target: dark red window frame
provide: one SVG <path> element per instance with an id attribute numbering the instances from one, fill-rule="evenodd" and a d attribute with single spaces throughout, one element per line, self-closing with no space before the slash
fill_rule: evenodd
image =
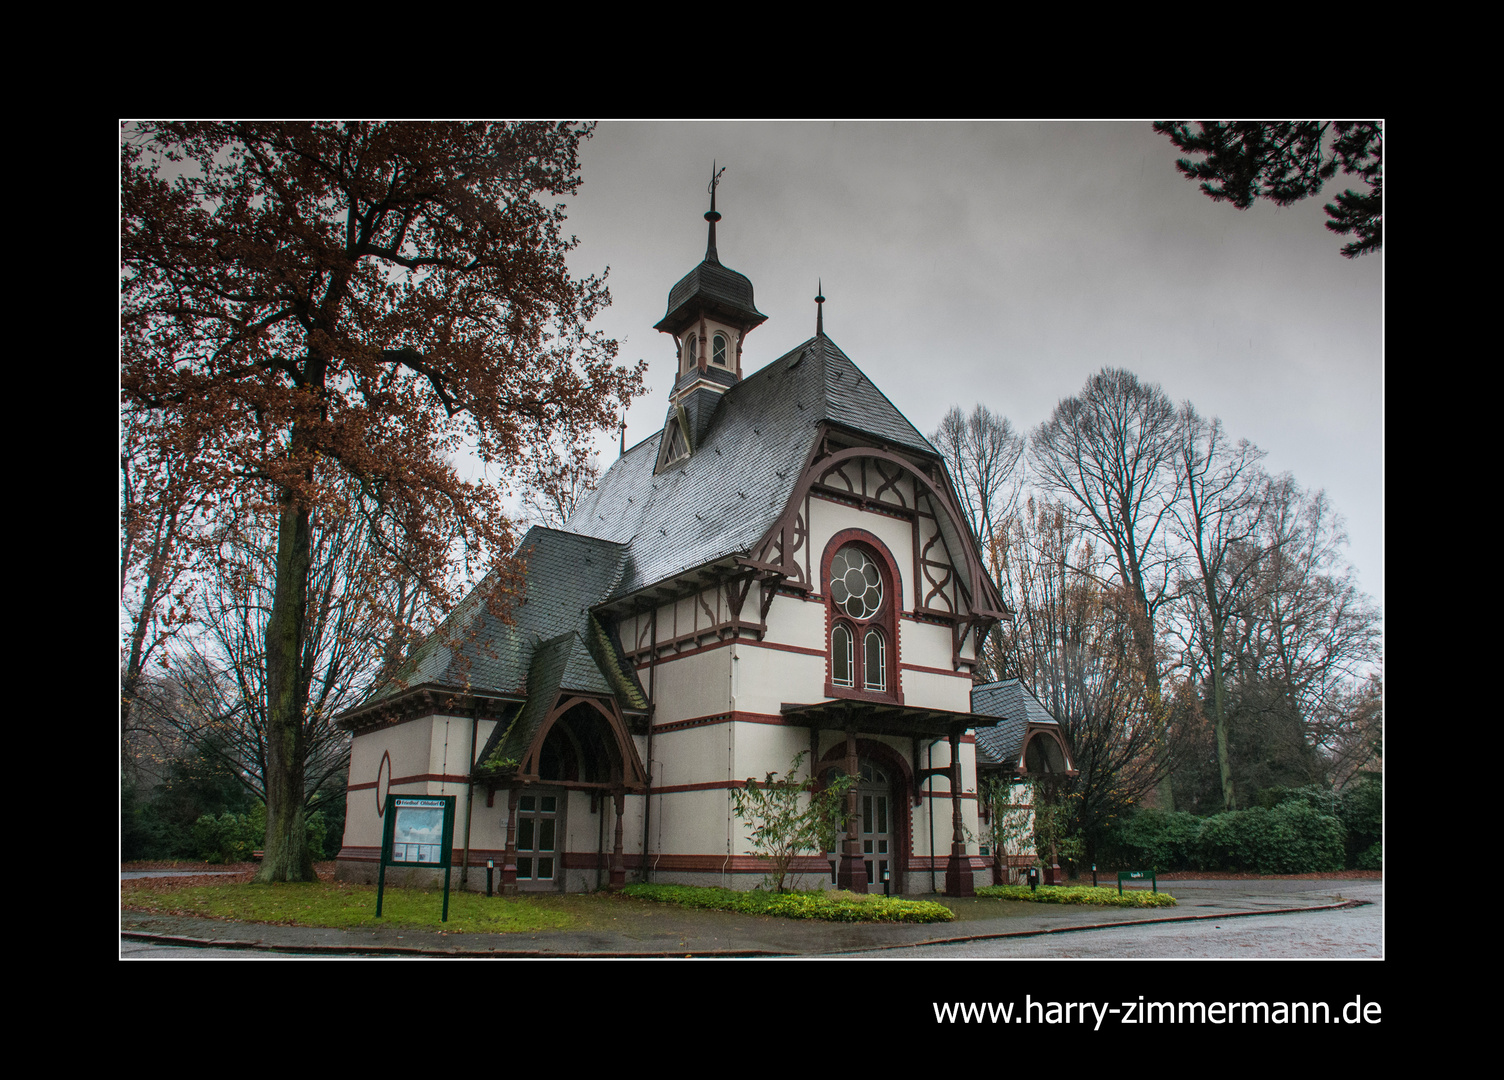
<path id="1" fill-rule="evenodd" d="M 847 529 L 834 534 L 822 554 L 820 581 L 823 589 L 826 612 L 826 696 L 889 703 L 903 704 L 899 661 L 900 643 L 898 631 L 903 585 L 896 563 L 886 546 L 873 534 L 861 529 Z M 869 619 L 854 619 L 834 603 L 829 588 L 831 566 L 838 552 L 850 544 L 864 550 L 877 566 L 883 579 L 884 598 L 879 611 Z M 883 692 L 865 688 L 865 631 L 872 626 L 879 627 L 884 637 L 886 688 Z M 842 686 L 833 682 L 834 629 L 839 622 L 847 625 L 853 632 L 853 686 Z"/>

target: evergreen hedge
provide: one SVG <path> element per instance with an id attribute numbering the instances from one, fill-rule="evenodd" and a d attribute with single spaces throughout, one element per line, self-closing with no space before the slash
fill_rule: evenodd
<path id="1" fill-rule="evenodd" d="M 1265 804 L 1201 819 L 1189 813 L 1144 809 L 1119 826 L 1097 855 L 1099 863 L 1136 869 L 1224 871 L 1287 874 L 1340 870 L 1350 865 L 1365 869 L 1382 867 L 1382 846 L 1378 837 L 1381 824 L 1376 782 L 1367 782 L 1358 790 L 1338 796 L 1306 789 L 1276 789 L 1260 794 Z M 1351 822 L 1360 830 L 1355 837 L 1345 822 Z"/>

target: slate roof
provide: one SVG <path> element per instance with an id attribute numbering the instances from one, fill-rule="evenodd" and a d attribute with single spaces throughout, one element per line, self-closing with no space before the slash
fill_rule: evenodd
<path id="1" fill-rule="evenodd" d="M 665 317 L 653 328 L 675 334 L 692 323 L 701 311 L 719 316 L 736 325 L 758 325 L 768 318 L 756 309 L 753 300 L 753 285 L 746 276 L 720 264 L 714 245 L 714 232 L 704 260 L 670 290 Z"/>
<path id="2" fill-rule="evenodd" d="M 655 476 L 661 431 L 638 443 L 618 459 L 576 509 L 564 530 L 533 528 L 517 550 L 526 563 L 524 598 L 513 606 L 511 626 L 489 611 L 479 587 L 409 656 L 397 675 L 353 711 L 362 712 L 411 688 L 430 686 L 486 696 L 527 700 L 506 730 L 529 740 L 528 725 L 540 722 L 560 690 L 614 695 L 628 711 L 647 707 L 640 683 L 618 644 L 591 614 L 593 607 L 718 560 L 749 553 L 783 512 L 822 421 L 928 456 L 939 457 L 927 440 L 828 337 L 822 332 L 728 389 L 713 406 L 698 400 L 694 426 L 703 432 L 690 457 Z M 508 735 L 499 726 L 485 757 Z"/>
<path id="3" fill-rule="evenodd" d="M 569 639 L 580 646 L 566 651 L 564 668 L 548 672 L 550 685 L 600 694 L 616 693 L 626 707 L 642 706 L 642 694 L 630 667 L 618 659 L 588 609 L 617 582 L 628 552 L 622 543 L 536 526 L 526 534 L 516 553 L 526 562 L 523 595 L 512 605 L 510 625 L 500 620 L 484 601 L 493 577 L 474 589 L 429 637 L 414 649 L 393 678 L 375 691 L 358 709 L 390 699 L 413 687 L 430 686 L 483 696 L 516 697 L 526 694 L 530 703 L 537 697 L 534 679 L 539 642 Z"/>
<path id="4" fill-rule="evenodd" d="M 654 476 L 661 432 L 640 442 L 619 459 L 573 513 L 565 528 L 629 546 L 622 574 L 607 601 L 727 556 L 745 554 L 762 538 L 785 507 L 821 422 L 829 422 L 929 456 L 939 456 L 926 439 L 823 332 L 744 379 L 723 394 L 690 458 Z"/>
<path id="5" fill-rule="evenodd" d="M 1058 726 L 1052 715 L 1023 685 L 1019 679 L 1011 679 L 974 687 L 971 692 L 972 712 L 1004 718 L 995 726 L 975 728 L 978 765 L 1010 765 L 1018 762 L 1023 746 L 1026 729 L 1029 724 Z"/>

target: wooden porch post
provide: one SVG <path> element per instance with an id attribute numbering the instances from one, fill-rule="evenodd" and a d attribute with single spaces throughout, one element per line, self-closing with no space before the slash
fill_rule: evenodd
<path id="1" fill-rule="evenodd" d="M 945 895 L 958 897 L 975 895 L 972 870 L 966 856 L 961 798 L 960 731 L 952 730 L 949 736 L 951 759 L 950 769 L 953 833 L 951 852 L 947 863 Z"/>
<path id="2" fill-rule="evenodd" d="M 626 874 L 623 853 L 623 832 L 624 792 L 619 790 L 613 793 L 613 803 L 615 818 L 613 850 L 609 870 L 608 887 L 612 890 L 621 889 L 625 884 Z"/>
<path id="3" fill-rule="evenodd" d="M 508 818 L 503 863 L 499 891 L 501 895 L 518 895 L 516 846 L 516 821 L 519 793 L 517 785 L 513 783 L 508 790 Z"/>
<path id="4" fill-rule="evenodd" d="M 847 829 L 837 869 L 837 887 L 864 895 L 868 890 L 866 868 L 860 842 L 860 826 L 859 801 L 857 791 L 860 776 L 854 728 L 848 727 L 846 731 L 846 749 L 845 772 L 853 781 L 848 791 L 846 802 Z"/>

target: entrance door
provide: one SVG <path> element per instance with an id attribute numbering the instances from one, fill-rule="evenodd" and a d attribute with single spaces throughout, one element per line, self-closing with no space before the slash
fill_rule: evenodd
<path id="1" fill-rule="evenodd" d="M 560 875 L 556 850 L 562 837 L 562 795 L 534 790 L 518 797 L 516 847 L 517 880 L 520 888 L 554 888 Z"/>
<path id="2" fill-rule="evenodd" d="M 886 875 L 890 877 L 894 868 L 892 835 L 891 786 L 886 772 L 869 761 L 863 759 L 860 763 L 860 780 L 857 785 L 858 807 L 861 818 L 861 839 L 869 892 L 881 893 Z"/>

